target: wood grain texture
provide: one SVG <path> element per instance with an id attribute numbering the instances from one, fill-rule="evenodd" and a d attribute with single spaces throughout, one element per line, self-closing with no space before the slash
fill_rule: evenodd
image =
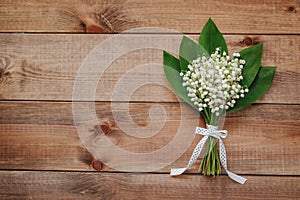
<path id="1" fill-rule="evenodd" d="M 0 34 L 0 99 L 11 100 L 45 100 L 68 101 L 72 100 L 72 94 L 76 76 L 81 65 L 92 49 L 102 42 L 111 37 L 110 35 L 36 35 L 30 34 L 22 35 Z M 168 84 L 164 75 L 162 66 L 156 66 L 162 64 L 162 49 L 149 49 L 148 39 L 157 44 L 163 44 L 169 41 L 172 45 L 165 47 L 178 50 L 181 37 L 180 35 L 138 34 L 140 35 L 119 35 L 120 41 L 118 48 L 114 45 L 102 51 L 106 53 L 104 57 L 116 57 L 111 65 L 102 64 L 101 58 L 97 57 L 90 59 L 92 70 L 82 74 L 83 78 L 77 81 L 82 85 L 98 83 L 92 80 L 100 79 L 96 92 L 95 101 L 111 101 L 116 85 L 120 80 L 124 80 L 122 87 L 134 85 L 140 86 L 129 99 L 123 99 L 128 90 L 124 89 L 120 92 L 126 91 L 124 95 L 117 95 L 113 100 L 118 101 L 163 102 L 177 102 L 178 100 L 171 90 L 167 89 Z M 260 42 L 264 42 L 263 65 L 278 66 L 272 87 L 268 92 L 259 102 L 264 103 L 274 103 L 295 104 L 300 103 L 300 96 L 298 92 L 299 78 L 300 48 L 300 37 L 280 35 L 272 36 L 261 35 L 257 36 L 230 35 L 226 37 L 231 52 L 240 50 L 246 47 Z M 141 49 L 117 55 L 118 49 L 127 48 L 128 41 L 141 42 Z M 102 75 L 95 76 L 95 70 L 106 69 Z M 83 91 L 83 98 L 88 91 L 91 87 L 86 87 Z M 193 35 L 193 39 L 197 39 L 197 35 Z"/>
<path id="2" fill-rule="evenodd" d="M 0 169 L 60 170 L 90 170 L 115 171 L 106 166 L 98 167 L 95 158 L 88 153 L 81 143 L 76 131 L 72 116 L 71 103 L 23 102 L 0 102 L 0 109 L 1 114 L 0 119 Z M 256 104 L 245 110 L 228 115 L 224 128 L 229 130 L 229 135 L 224 141 L 227 151 L 229 169 L 241 174 L 300 175 L 300 162 L 299 158 L 300 150 L 299 117 L 300 105 L 288 105 Z M 126 103 L 117 104 L 118 113 L 118 123 L 113 117 L 111 112 L 110 103 L 98 102 L 95 107 L 99 120 L 99 124 L 89 127 L 90 131 L 108 138 L 117 146 L 127 151 L 137 153 L 152 152 L 168 145 L 177 132 L 181 117 L 181 113 L 178 103 L 160 103 L 165 109 L 167 114 L 165 125 L 159 133 L 152 137 L 142 139 L 131 136 L 121 130 L 118 124 L 123 123 L 132 123 L 126 116 Z M 159 103 L 131 103 L 129 106 L 132 119 L 140 126 L 148 126 L 150 121 L 149 112 L 150 107 Z M 194 147 L 201 137 L 196 137 L 186 152 L 173 163 L 167 163 L 163 156 L 160 161 L 167 167 L 157 171 L 168 173 L 171 167 L 184 167 L 189 159 Z M 183 117 L 192 122 L 198 119 L 198 114 L 191 110 Z M 198 171 L 199 161 L 188 172 L 194 173 Z M 152 124 L 160 124 L 159 120 L 153 119 Z M 194 132 L 185 132 L 193 138 Z M 174 146 L 174 151 L 183 146 Z M 123 162 L 120 157 L 120 164 L 127 165 Z"/>
<path id="3" fill-rule="evenodd" d="M 299 94 L 300 76 L 300 0 L 202 0 L 174 0 L 170 1 L 154 0 L 149 1 L 143 0 L 5 0 L 0 3 L 0 199 L 78 199 L 298 199 L 300 195 L 300 131 L 300 98 Z M 249 179 L 244 186 L 235 183 L 223 174 L 216 178 L 203 177 L 198 172 L 199 160 L 183 175 L 175 178 L 169 176 L 170 168 L 185 167 L 194 148 L 202 136 L 194 136 L 194 126 L 205 126 L 198 114 L 186 105 L 181 105 L 165 79 L 162 63 L 162 49 L 177 53 L 183 32 L 197 41 L 199 32 L 209 17 L 215 21 L 228 43 L 230 52 L 238 51 L 261 42 L 264 43 L 262 65 L 267 66 L 277 66 L 274 81 L 269 91 L 251 107 L 227 116 L 224 128 L 230 133 L 223 141 L 226 145 L 228 169 Z M 149 172 L 149 164 L 139 160 L 139 155 L 145 156 L 169 146 L 167 153 L 146 160 L 163 167 Z M 130 155 L 122 156 L 111 153 L 115 151 L 114 147 L 127 151 Z M 141 173 L 121 173 L 120 166 Z M 97 121 L 87 110 L 95 106 Z M 81 86 L 79 95 L 73 97 L 74 86 Z M 136 33 L 127 31 L 144 27 L 153 27 Z M 170 145 L 176 138 L 180 138 L 178 145 Z M 171 161 L 167 159 L 178 153 L 178 158 Z M 183 134 L 179 136 L 177 132 L 182 127 Z M 105 140 L 112 142 L 107 146 L 103 145 Z M 80 121 L 74 122 L 73 113 Z M 79 128 L 89 122 L 83 131 Z M 97 156 L 89 151 L 98 152 Z M 164 32 L 169 28 L 173 32 Z M 85 34 L 81 33 L 102 33 L 98 34 Z M 105 64 L 111 58 L 111 63 Z"/>
<path id="4" fill-rule="evenodd" d="M 271 0 L 267 1 L 253 0 L 249 1 L 237 0 L 226 0 L 206 1 L 187 0 L 189 1 L 178 0 L 163 2 L 160 0 L 144 1 L 136 0 L 107 0 L 109 1 L 78 0 L 74 1 L 68 0 L 61 1 L 57 0 L 40 0 L 18 1 L 1 1 L 0 6 L 0 22 L 1 26 L 0 31 L 5 32 L 75 32 L 102 33 L 111 33 L 118 32 L 137 27 L 147 27 L 152 26 L 173 29 L 180 32 L 191 33 L 198 33 L 201 29 L 208 18 L 212 17 L 224 33 L 269 34 L 300 34 L 299 16 L 300 2 L 297 0 Z"/>
<path id="5" fill-rule="evenodd" d="M 153 174 L 109 173 L 47 172 L 28 172 L 20 171 L 16 172 L 4 171 L 0 171 L 0 197 L 3 199 L 44 199 L 48 198 L 63 199 L 125 199 L 188 199 L 243 199 L 247 196 L 247 199 L 298 199 L 300 192 L 299 177 L 248 176 L 248 181 L 245 185 L 233 184 L 232 180 L 225 176 L 221 176 L 216 178 L 208 178 L 203 176 L 193 175 L 182 175 L 181 177 L 173 178 L 166 174 Z"/>

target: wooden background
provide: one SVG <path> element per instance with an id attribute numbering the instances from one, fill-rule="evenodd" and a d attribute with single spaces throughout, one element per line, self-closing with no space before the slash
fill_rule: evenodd
<path id="1" fill-rule="evenodd" d="M 300 65 L 300 0 L 217 0 L 213 1 L 179 0 L 168 1 L 156 0 L 61 0 L 1 0 L 0 5 L 0 174 L 0 199 L 92 199 L 223 199 L 300 199 L 300 113 L 299 82 Z M 147 173 L 126 173 L 113 170 L 92 156 L 81 143 L 73 121 L 72 108 L 72 92 L 76 73 L 84 59 L 95 46 L 116 33 L 138 27 L 156 27 L 173 29 L 195 38 L 209 17 L 213 19 L 224 34 L 231 52 L 260 42 L 264 42 L 263 65 L 277 65 L 277 70 L 272 87 L 264 97 L 247 109 L 229 115 L 224 126 L 231 132 L 224 142 L 227 148 L 229 169 L 248 178 L 245 185 L 236 184 L 224 174 L 216 178 L 208 178 L 197 173 L 199 162 L 183 175 L 175 178 L 169 176 L 170 167 L 184 167 L 188 161 L 193 149 L 200 138 L 196 137 L 190 148 L 175 162 L 158 171 Z M 111 65 L 104 75 L 98 87 L 95 104 L 100 123 L 90 129 L 95 132 L 101 130 L 118 146 L 132 152 L 150 152 L 166 145 L 174 136 L 180 113 L 176 97 L 168 90 L 159 86 L 149 85 L 133 94 L 130 104 L 131 117 L 141 127 L 149 124 L 149 108 L 153 105 L 162 105 L 168 114 L 166 126 L 157 136 L 141 140 L 128 136 L 120 130 L 115 122 L 110 109 L 110 99 L 111 91 L 119 78 L 132 67 L 151 61 L 162 63 L 162 51 L 145 49 L 124 55 Z M 153 72 L 165 81 L 161 70 Z M 146 73 L 135 74 L 137 79 L 143 79 Z M 118 101 L 122 115 L 122 105 L 127 102 Z M 190 119 L 199 117 L 191 111 Z M 161 34 L 161 41 L 167 35 Z M 131 39 L 136 36 L 128 34 Z"/>

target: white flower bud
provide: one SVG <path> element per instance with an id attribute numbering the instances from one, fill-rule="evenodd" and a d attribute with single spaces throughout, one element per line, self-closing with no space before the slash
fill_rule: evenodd
<path id="1" fill-rule="evenodd" d="M 199 57 L 189 63 L 187 72 L 180 72 L 180 77 L 181 75 L 183 81 L 182 85 L 187 89 L 189 97 L 195 106 L 199 107 L 200 113 L 204 108 L 208 107 L 213 114 L 213 111 L 216 115 L 221 110 L 225 109 L 229 109 L 229 107 L 233 107 L 236 102 L 235 99 L 244 97 L 244 93 L 249 90 L 240 85 L 239 81 L 243 79 L 242 75 L 242 69 L 245 62 L 244 60 L 240 59 L 240 53 L 233 53 L 233 57 L 232 59 L 228 56 L 226 52 L 221 52 L 220 47 L 213 52 L 210 57 L 203 56 Z M 227 105 L 223 105 L 226 101 Z"/>

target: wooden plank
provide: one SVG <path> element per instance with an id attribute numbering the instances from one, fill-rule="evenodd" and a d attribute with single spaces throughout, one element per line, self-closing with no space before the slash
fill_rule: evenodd
<path id="1" fill-rule="evenodd" d="M 180 32 L 191 33 L 196 33 L 200 31 L 206 21 L 209 17 L 213 18 L 220 28 L 225 33 L 266 34 L 300 34 L 300 16 L 298 11 L 300 4 L 298 0 L 285 1 L 279 0 L 271 0 L 267 1 L 253 0 L 249 1 L 239 0 L 221 0 L 213 1 L 177 0 L 170 2 L 163 2 L 160 0 L 144 1 L 136 0 L 129 1 L 121 0 L 96 1 L 88 0 L 78 0 L 74 1 L 68 0 L 61 1 L 57 0 L 53 1 L 47 0 L 31 0 L 27 1 L 1 1 L 0 6 L 0 16 L 1 32 L 88 32 L 97 33 L 118 32 L 137 27 L 159 27 L 173 29 Z"/>
<path id="2" fill-rule="evenodd" d="M 6 199 L 20 198 L 29 199 L 43 199 L 55 197 L 57 199 L 89 199 L 93 198 L 102 199 L 172 199 L 235 199 L 297 199 L 300 195 L 300 177 L 256 176 L 247 176 L 248 180 L 246 184 L 242 185 L 235 183 L 226 176 L 221 176 L 216 178 L 212 178 L 196 175 L 182 175 L 181 177 L 173 178 L 166 174 L 159 174 L 105 173 L 49 172 L 0 171 L 0 197 Z"/>
<path id="3" fill-rule="evenodd" d="M 81 143 L 75 128 L 72 116 L 71 103 L 23 102 L 0 102 L 0 169 L 62 170 L 94 170 L 111 171 L 114 170 L 100 164 L 95 158 L 88 153 Z M 229 169 L 240 174 L 261 174 L 300 175 L 300 162 L 299 157 L 300 149 L 299 118 L 299 105 L 288 105 L 256 104 L 245 110 L 228 115 L 224 128 L 229 130 L 229 135 L 224 141 L 227 151 Z M 126 103 L 117 104 L 118 124 L 111 114 L 110 103 L 98 102 L 95 107 L 100 122 L 87 128 L 93 133 L 98 134 L 103 130 L 107 137 L 117 146 L 129 152 L 138 153 L 152 152 L 168 145 L 175 136 L 181 121 L 181 112 L 177 103 L 161 103 L 167 112 L 166 122 L 163 128 L 159 133 L 152 137 L 142 139 L 133 137 L 122 131 L 119 123 L 132 123 L 126 116 Z M 133 103 L 129 105 L 131 118 L 140 126 L 148 125 L 150 121 L 148 113 L 150 107 L 159 103 Z M 183 131 L 186 135 L 192 137 L 193 141 L 187 151 L 182 151 L 183 155 L 169 165 L 163 156 L 158 159 L 167 167 L 156 171 L 168 173 L 171 167 L 184 167 L 188 161 L 195 146 L 201 137 L 193 138 L 193 131 Z M 192 110 L 188 110 L 184 117 L 192 124 L 199 116 Z M 199 161 L 193 166 L 189 172 L 198 172 Z M 129 167 L 135 163 L 126 163 L 120 158 L 120 164 Z M 184 147 L 181 145 L 172 147 L 173 151 L 179 151 Z M 161 124 L 161 120 L 153 119 L 153 125 Z M 130 134 L 140 133 L 139 128 Z M 194 125 L 183 130 L 194 129 Z"/>
<path id="4" fill-rule="evenodd" d="M 0 34 L 0 99 L 13 100 L 48 100 L 71 101 L 75 78 L 81 64 L 93 48 L 110 37 L 110 35 L 36 35 L 30 34 L 22 35 Z M 169 86 L 164 76 L 163 67 L 156 64 L 162 64 L 162 51 L 158 49 L 149 49 L 149 40 L 161 47 L 161 44 L 166 44 L 166 49 L 174 49 L 178 50 L 181 36 L 164 34 L 139 35 L 118 35 L 120 42 L 118 48 L 114 45 L 100 52 L 104 53 L 103 59 L 116 56 L 114 62 L 110 65 L 101 64 L 102 60 L 98 57 L 89 58 L 92 70 L 84 73 L 81 79 L 77 79 L 79 85 L 88 85 L 82 90 L 84 98 L 91 89 L 90 85 L 95 85 L 100 78 L 95 95 L 96 101 L 111 101 L 116 85 L 120 80 L 124 80 L 121 92 L 129 91 L 123 87 L 134 85 L 140 86 L 128 100 L 122 95 L 118 95 L 112 100 L 119 101 L 175 102 L 179 101 L 167 87 Z M 299 47 L 300 41 L 300 36 L 280 35 L 270 36 L 264 35 L 254 36 L 230 35 L 226 36 L 231 52 L 240 50 L 248 45 L 264 42 L 263 65 L 278 65 L 275 78 L 272 86 L 268 93 L 259 101 L 263 103 L 276 103 L 295 104 L 300 103 L 300 95 L 296 92 L 300 84 L 299 75 L 300 51 Z M 128 41 L 136 41 L 142 49 L 120 55 L 116 53 L 120 49 L 127 48 Z M 100 71 L 106 69 L 102 75 L 94 75 Z M 141 68 L 145 63 L 149 66 Z M 198 37 L 193 35 L 194 40 Z"/>

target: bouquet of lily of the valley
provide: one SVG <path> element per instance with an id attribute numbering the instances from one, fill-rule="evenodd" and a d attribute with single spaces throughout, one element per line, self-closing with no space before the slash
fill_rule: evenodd
<path id="1" fill-rule="evenodd" d="M 204 136 L 197 145 L 186 168 L 171 169 L 171 175 L 177 175 L 181 174 L 195 162 L 204 148 L 205 149 L 200 166 L 200 172 L 206 175 L 214 176 L 221 174 L 221 167 L 222 165 L 229 177 L 238 182 L 243 184 L 246 179 L 231 172 L 227 169 L 226 152 L 222 139 L 227 136 L 227 130 L 219 130 L 218 126 L 225 114 L 240 110 L 247 107 L 261 97 L 267 91 L 271 84 L 275 73 L 275 67 L 261 67 L 262 51 L 263 44 L 258 44 L 245 49 L 240 52 L 233 53 L 230 57 L 224 37 L 210 18 L 201 32 L 198 43 L 184 36 L 181 43 L 179 53 L 179 59 L 164 51 L 164 69 L 166 77 L 178 96 L 199 112 L 206 122 L 206 127 L 196 127 L 196 133 Z M 216 149 L 219 146 L 219 151 Z"/>

